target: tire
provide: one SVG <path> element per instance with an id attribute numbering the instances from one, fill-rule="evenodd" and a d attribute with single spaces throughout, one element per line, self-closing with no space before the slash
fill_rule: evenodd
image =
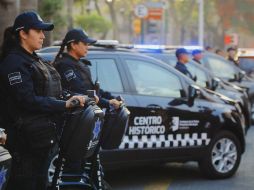
<path id="1" fill-rule="evenodd" d="M 232 132 L 228 131 L 222 131 L 216 135 L 211 142 L 203 158 L 199 162 L 199 166 L 202 172 L 207 178 L 214 179 L 223 179 L 228 178 L 234 175 L 238 168 L 241 160 L 241 147 L 240 142 L 238 139 Z"/>
<path id="2" fill-rule="evenodd" d="M 110 186 L 108 182 L 106 182 L 103 178 L 102 184 L 103 182 L 103 186 L 104 188 L 102 189 L 106 190 L 110 190 L 114 189 Z"/>
<path id="3" fill-rule="evenodd" d="M 58 156 L 58 146 L 55 146 L 52 151 L 49 157 L 48 167 L 48 171 L 47 182 L 48 186 L 50 186 L 52 182 L 53 176 L 55 171 L 56 163 Z"/>

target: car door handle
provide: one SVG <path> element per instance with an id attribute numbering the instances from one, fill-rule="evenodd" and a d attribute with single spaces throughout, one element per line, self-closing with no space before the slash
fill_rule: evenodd
<path id="1" fill-rule="evenodd" d="M 150 104 L 146 107 L 148 108 L 153 109 L 164 109 L 162 107 L 156 104 Z"/>

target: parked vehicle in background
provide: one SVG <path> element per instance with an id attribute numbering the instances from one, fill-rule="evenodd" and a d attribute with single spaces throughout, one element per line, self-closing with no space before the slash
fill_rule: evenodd
<path id="1" fill-rule="evenodd" d="M 254 49 L 252 48 L 239 48 L 238 51 L 237 58 L 238 56 L 239 63 L 239 67 L 246 72 L 246 73 L 249 77 L 254 78 Z"/>
<path id="2" fill-rule="evenodd" d="M 237 102 L 227 97 L 218 95 L 212 91 L 196 86 L 194 82 L 181 73 L 161 61 L 139 53 L 119 48 L 109 48 L 97 47 L 90 48 L 87 58 L 92 64 L 91 68 L 93 80 L 100 80 L 101 88 L 114 94 L 122 95 L 131 113 L 128 127 L 122 143 L 117 150 L 103 150 L 101 156 L 104 164 L 110 165 L 151 162 L 188 161 L 197 161 L 201 169 L 206 176 L 210 178 L 226 178 L 232 176 L 236 171 L 240 163 L 241 156 L 245 149 L 245 124 L 242 112 Z M 50 60 L 54 59 L 55 54 L 41 54 L 45 59 Z M 226 150 L 224 147 L 230 147 Z"/>
<path id="3" fill-rule="evenodd" d="M 239 87 L 228 82 L 223 81 L 219 79 L 215 76 L 208 70 L 199 64 L 190 59 L 189 63 L 186 64 L 186 66 L 193 76 L 195 76 L 196 80 L 195 82 L 200 86 L 217 92 L 221 94 L 229 97 L 233 99 L 238 102 L 241 107 L 242 110 L 246 121 L 246 127 L 249 128 L 251 124 L 251 107 L 246 90 L 243 89 Z M 143 49 L 138 51 L 141 52 L 145 54 L 160 60 L 168 64 L 173 67 L 176 65 L 177 60 L 175 55 L 175 51 L 173 50 L 154 49 L 148 48 L 150 49 Z"/>

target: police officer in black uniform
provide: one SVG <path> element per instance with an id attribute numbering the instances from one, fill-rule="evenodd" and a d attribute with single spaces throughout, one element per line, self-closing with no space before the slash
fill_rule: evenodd
<path id="1" fill-rule="evenodd" d="M 192 76 L 192 75 L 188 69 L 187 69 L 186 65 L 189 61 L 189 54 L 186 49 L 182 48 L 180 48 L 176 50 L 177 63 L 175 67 L 176 69 L 184 74 L 193 80 L 196 80 L 196 77 Z"/>
<path id="2" fill-rule="evenodd" d="M 234 64 L 235 66 L 239 67 L 239 60 L 235 60 L 237 59 L 235 58 L 237 53 L 237 49 L 232 47 L 229 47 L 227 50 L 228 56 L 228 60 Z"/>
<path id="3" fill-rule="evenodd" d="M 92 80 L 90 68 L 88 67 L 92 64 L 87 60 L 83 59 L 82 62 L 80 59 L 86 56 L 88 51 L 88 45 L 97 42 L 93 39 L 88 36 L 88 35 L 84 30 L 80 29 L 71 29 L 66 35 L 63 41 L 60 49 L 56 57 L 54 64 L 57 70 L 60 74 L 62 79 L 62 85 L 64 89 L 72 93 L 86 94 L 87 90 L 95 90 L 96 87 Z M 86 173 L 91 176 L 91 173 L 97 175 L 94 168 L 98 167 L 100 168 L 99 158 L 93 156 L 85 160 L 78 160 L 70 162 L 67 161 L 64 168 L 64 172 L 72 171 L 72 173 L 83 173 L 84 163 L 86 163 L 85 168 L 89 168 L 93 162 L 93 168 L 94 169 L 86 169 Z M 100 89 L 99 91 L 97 88 L 97 96 L 99 97 L 98 106 L 105 108 L 110 108 L 112 105 L 116 110 L 120 107 L 122 102 L 115 99 L 111 94 Z M 67 53 L 63 53 L 66 45 L 67 47 Z M 98 176 L 94 177 L 98 179 Z"/>
<path id="4" fill-rule="evenodd" d="M 88 36 L 88 35 L 84 30 L 80 29 L 71 29 L 66 35 L 64 39 L 55 61 L 55 66 L 57 70 L 60 74 L 62 79 L 62 84 L 63 88 L 70 91 L 75 93 L 86 94 L 86 90 L 95 90 L 95 85 L 92 80 L 91 73 L 89 66 L 91 65 L 90 61 L 83 59 L 81 62 L 80 58 L 86 56 L 88 51 L 88 45 L 97 42 L 93 39 Z M 118 109 L 121 103 L 121 102 L 117 100 L 107 92 L 100 90 L 97 95 L 99 96 L 99 101 L 98 103 L 100 107 L 107 108 L 111 105 Z M 65 46 L 67 46 L 67 53 L 63 53 Z"/>
<path id="5" fill-rule="evenodd" d="M 4 92 L 4 99 L 1 99 L 1 106 L 4 106 L 6 114 L 4 120 L 8 137 L 7 142 L 7 146 L 13 158 L 13 165 L 11 174 L 7 189 L 10 190 L 46 190 L 48 154 L 56 140 L 55 130 L 62 113 L 72 107 L 72 102 L 74 99 L 79 100 L 80 106 L 84 106 L 85 100 L 84 96 L 74 96 L 66 101 L 61 99 L 62 90 L 60 77 L 56 70 L 49 64 L 39 58 L 34 51 L 41 48 L 45 37 L 43 31 L 49 31 L 53 29 L 53 24 L 44 22 L 36 12 L 25 12 L 16 17 L 13 27 L 7 29 L 4 41 L 2 47 L 3 48 L 0 67 L 0 79 L 2 91 Z"/>
<path id="6" fill-rule="evenodd" d="M 203 55 L 203 54 L 201 50 L 197 49 L 192 51 L 193 61 L 194 61 L 199 64 L 202 64 L 201 59 L 202 61 Z"/>

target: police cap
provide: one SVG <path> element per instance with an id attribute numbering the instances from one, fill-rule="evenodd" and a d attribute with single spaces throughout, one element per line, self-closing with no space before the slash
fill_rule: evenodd
<path id="1" fill-rule="evenodd" d="M 30 12 L 26 12 L 22 13 L 16 17 L 13 27 L 13 31 L 16 32 L 17 32 L 23 29 L 37 29 L 47 31 L 53 30 L 54 26 L 52 23 L 45 23 L 37 13 L 32 11 L 28 11 Z"/>
<path id="2" fill-rule="evenodd" d="M 180 48 L 176 50 L 176 54 L 175 52 L 177 58 L 182 54 L 189 54 L 187 50 L 184 48 Z"/>
<path id="3" fill-rule="evenodd" d="M 97 40 L 90 38 L 86 32 L 82 29 L 72 29 L 68 31 L 63 41 L 63 43 L 67 44 L 75 41 L 80 42 L 78 41 L 84 42 L 88 44 L 91 44 L 96 42 Z"/>

